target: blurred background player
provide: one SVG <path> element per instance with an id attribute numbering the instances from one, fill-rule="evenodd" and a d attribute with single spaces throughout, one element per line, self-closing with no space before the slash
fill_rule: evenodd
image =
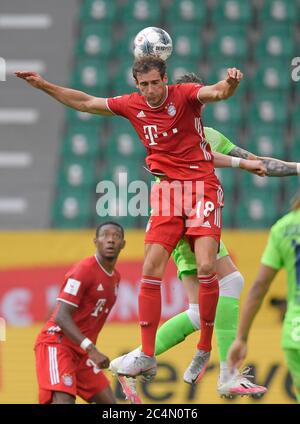
<path id="1" fill-rule="evenodd" d="M 220 395 L 228 396 L 235 395 L 260 395 L 266 392 L 266 388 L 255 384 L 248 380 L 247 376 L 239 373 L 237 367 L 233 374 L 228 370 L 227 359 L 228 350 L 236 336 L 237 331 L 239 308 L 239 300 L 244 281 L 243 277 L 232 261 L 222 240 L 217 260 L 217 271 L 220 287 L 220 294 L 216 316 L 216 335 L 219 352 L 220 364 L 220 374 L 218 384 L 218 391 Z M 197 268 L 195 257 L 187 241 L 182 238 L 173 252 L 173 257 L 178 270 L 178 277 L 182 280 L 189 299 L 189 309 L 165 322 L 158 330 L 156 338 L 155 355 L 161 354 L 184 340 L 186 336 L 200 329 L 200 321 L 197 302 L 198 294 Z M 214 152 L 222 153 L 231 156 L 250 159 L 257 158 L 257 156 L 235 145 L 224 135 L 212 128 L 204 127 L 205 137 Z M 260 158 L 264 163 L 266 170 L 266 175 L 279 177 L 297 175 L 298 163 L 286 162 L 272 158 Z M 176 80 L 176 83 L 201 82 L 200 78 L 194 74 L 186 74 Z M 112 360 L 110 367 L 111 371 L 116 373 L 122 357 Z M 131 391 L 134 384 L 131 379 L 122 380 L 122 386 L 126 389 L 126 380 Z"/>
<path id="2" fill-rule="evenodd" d="M 191 204 L 192 208 L 188 216 L 190 224 L 187 229 L 184 214 L 178 217 L 173 208 L 167 217 L 160 212 L 150 217 L 145 239 L 146 246 L 142 281 L 139 297 L 139 319 L 142 337 L 142 351 L 139 356 L 128 355 L 120 370 L 121 374 L 132 376 L 146 373 L 150 376 L 155 376 L 157 367 L 154 355 L 155 336 L 161 314 L 161 287 L 162 279 L 170 255 L 185 232 L 191 238 L 194 245 L 197 262 L 199 284 L 199 305 L 202 324 L 202 330 L 196 353 L 185 375 L 185 379 L 193 382 L 201 378 L 207 366 L 210 355 L 213 329 L 219 290 L 215 269 L 216 256 L 219 246 L 222 221 L 221 216 L 221 209 L 223 205 L 223 193 L 222 188 L 214 172 L 213 159 L 209 146 L 204 138 L 201 114 L 203 104 L 227 99 L 233 95 L 243 75 L 239 69 L 229 68 L 224 79 L 213 85 L 205 86 L 193 83 L 171 86 L 167 85 L 166 63 L 160 59 L 148 56 L 135 62 L 132 71 L 139 92 L 107 99 L 91 96 L 85 93 L 51 84 L 35 72 L 16 72 L 17 77 L 24 79 L 32 86 L 42 90 L 65 105 L 80 111 L 110 116 L 119 115 L 129 119 L 147 150 L 147 164 L 151 171 L 163 174 L 170 184 L 175 178 L 183 188 L 183 181 L 192 181 Z M 202 181 L 204 189 L 201 202 L 196 196 L 196 181 Z M 157 192 L 166 180 L 153 186 L 153 190 Z"/>
<path id="3" fill-rule="evenodd" d="M 101 369 L 109 366 L 109 358 L 98 350 L 95 345 L 98 336 L 116 300 L 120 276 L 115 267 L 116 262 L 120 252 L 125 246 L 124 231 L 120 225 L 113 222 L 105 222 L 97 227 L 94 241 L 96 248 L 96 254 L 81 261 L 73 266 L 66 276 L 57 299 L 57 304 L 49 320 L 38 335 L 35 346 L 36 360 L 36 367 L 39 389 L 39 403 L 65 403 L 69 404 L 75 403 L 76 394 L 88 402 L 111 404 L 116 402 L 108 380 Z"/>
<path id="4" fill-rule="evenodd" d="M 261 264 L 255 280 L 247 296 L 242 312 L 236 339 L 230 349 L 228 355 L 228 366 L 232 369 L 240 366 L 246 357 L 247 353 L 247 342 L 250 330 L 255 317 L 259 310 L 264 298 L 270 287 L 278 271 L 283 267 L 287 274 L 287 311 L 285 315 L 282 333 L 281 345 L 283 349 L 288 368 L 291 374 L 294 385 L 297 400 L 300 404 L 300 192 L 299 190 L 293 201 L 291 211 L 276 222 L 271 229 L 267 245 L 261 259 Z"/>

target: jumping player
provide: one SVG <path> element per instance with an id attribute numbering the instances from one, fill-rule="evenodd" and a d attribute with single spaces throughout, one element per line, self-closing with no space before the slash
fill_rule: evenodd
<path id="1" fill-rule="evenodd" d="M 139 355 L 128 354 L 122 365 L 121 374 L 132 376 L 142 374 L 152 377 L 156 374 L 156 361 L 154 357 L 155 337 L 161 314 L 161 283 L 169 257 L 178 242 L 185 234 L 189 237 L 196 256 L 199 285 L 199 305 L 202 329 L 196 353 L 185 374 L 185 380 L 192 384 L 201 378 L 209 361 L 215 314 L 219 295 L 219 285 L 216 274 L 216 258 L 219 246 L 222 221 L 223 193 L 222 188 L 214 172 L 213 156 L 204 135 L 201 117 L 203 104 L 227 99 L 233 95 L 243 75 L 236 67 L 228 69 L 226 78 L 213 85 L 205 86 L 196 83 L 167 86 L 166 63 L 160 59 L 149 56 L 136 61 L 133 66 L 133 75 L 140 93 L 127 94 L 107 99 L 94 97 L 82 92 L 57 86 L 46 81 L 34 72 L 16 72 L 17 76 L 24 79 L 33 86 L 42 90 L 64 104 L 80 111 L 104 115 L 119 115 L 129 119 L 147 150 L 147 165 L 152 172 L 162 176 L 163 181 L 153 187 L 152 199 L 159 192 L 176 181 L 176 186 L 183 191 L 185 181 L 190 183 L 189 210 L 181 208 L 178 214 L 174 191 L 168 203 L 173 206 L 169 214 L 164 215 L 159 207 L 158 212 L 150 217 L 145 239 L 145 257 L 139 297 L 139 316 L 142 340 L 142 350 Z M 196 189 L 201 186 L 200 194 Z"/>

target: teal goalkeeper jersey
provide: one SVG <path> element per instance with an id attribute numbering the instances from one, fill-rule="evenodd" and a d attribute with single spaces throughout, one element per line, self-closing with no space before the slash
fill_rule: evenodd
<path id="1" fill-rule="evenodd" d="M 284 322 L 281 342 L 283 348 L 300 349 L 300 209 L 289 213 L 276 222 L 271 229 L 267 245 L 263 254 L 261 263 L 277 270 L 284 268 L 287 274 L 287 311 Z"/>
<path id="2" fill-rule="evenodd" d="M 214 129 L 209 127 L 204 127 L 204 132 L 206 140 L 209 143 L 212 150 L 217 152 L 220 153 L 227 155 L 236 147 L 230 140 L 221 133 Z"/>

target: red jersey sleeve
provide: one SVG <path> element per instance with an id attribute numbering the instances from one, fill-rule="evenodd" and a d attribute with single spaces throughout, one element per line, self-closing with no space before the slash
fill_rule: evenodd
<path id="1" fill-rule="evenodd" d="M 78 307 L 84 294 L 86 287 L 88 283 L 88 276 L 87 271 L 83 269 L 85 268 L 80 266 L 75 268 L 66 274 L 64 281 L 57 299 L 63 301 L 76 307 Z"/>
<path id="2" fill-rule="evenodd" d="M 183 83 L 185 84 L 180 84 L 180 89 L 181 91 L 184 95 L 189 100 L 191 104 L 196 105 L 202 105 L 202 103 L 198 100 L 197 95 L 200 89 L 205 86 L 203 84 L 195 83 Z"/>
<path id="3" fill-rule="evenodd" d="M 117 115 L 123 116 L 124 117 L 128 117 L 128 103 L 130 99 L 131 95 L 126 94 L 125 95 L 113 97 L 114 98 L 107 98 L 106 101 L 107 105 L 111 112 L 112 112 Z"/>

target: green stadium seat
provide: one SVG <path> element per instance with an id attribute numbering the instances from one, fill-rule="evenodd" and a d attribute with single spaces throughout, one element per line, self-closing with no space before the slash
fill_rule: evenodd
<path id="1" fill-rule="evenodd" d="M 179 58 L 185 57 L 189 59 L 200 59 L 203 55 L 204 50 L 202 38 L 200 36 L 200 30 L 198 25 L 190 25 L 181 25 L 172 31 L 173 50 L 172 54 L 177 56 Z"/>
<path id="2" fill-rule="evenodd" d="M 247 137 L 247 142 L 245 148 L 252 153 L 259 156 L 274 157 L 280 159 L 284 159 L 286 155 L 285 132 L 285 125 L 255 125 L 250 128 L 250 131 Z"/>
<path id="3" fill-rule="evenodd" d="M 241 186 L 242 194 L 239 198 L 235 212 L 235 223 L 238 228 L 249 228 L 256 229 L 263 228 L 270 228 L 279 217 L 279 214 L 277 206 L 279 203 L 280 194 L 278 190 L 264 190 L 258 191 L 256 187 L 253 188 L 245 186 Z"/>
<path id="4" fill-rule="evenodd" d="M 300 177 L 298 176 L 290 176 L 292 177 L 285 178 L 284 181 L 284 196 L 283 209 L 282 213 L 286 212 L 289 209 L 291 202 L 293 198 L 299 190 L 300 188 Z"/>
<path id="5" fill-rule="evenodd" d="M 242 118 L 243 120 L 242 105 L 236 98 L 232 98 L 232 99 L 225 101 L 207 104 L 203 112 L 203 120 L 206 126 L 215 126 L 216 129 L 219 130 L 219 125 L 225 124 L 237 125 L 241 124 Z"/>
<path id="6" fill-rule="evenodd" d="M 291 116 L 292 122 L 292 126 L 295 142 L 299 144 L 300 136 L 300 119 L 299 121 L 300 113 L 300 102 L 293 110 Z"/>
<path id="7" fill-rule="evenodd" d="M 53 203 L 53 209 L 52 213 L 53 219 L 53 225 L 57 228 L 65 229 L 72 228 L 85 228 L 90 225 L 91 209 L 91 198 L 90 194 L 84 190 L 76 190 L 72 189 L 70 190 L 65 190 L 59 191 L 56 199 Z"/>
<path id="8" fill-rule="evenodd" d="M 299 18 L 299 7 L 296 1 L 284 0 L 265 0 L 259 14 L 259 21 L 263 25 L 264 23 L 269 21 L 281 23 L 289 22 L 292 23 L 296 22 Z"/>
<path id="9" fill-rule="evenodd" d="M 101 115 L 87 113 L 85 112 L 81 112 L 67 107 L 66 112 L 66 118 L 70 125 L 78 126 L 79 125 L 85 125 L 89 126 L 93 125 L 97 126 L 101 125 L 103 121 L 103 117 L 99 116 Z"/>
<path id="10" fill-rule="evenodd" d="M 226 78 L 228 68 L 236 67 L 236 68 L 241 70 L 244 74 L 245 76 L 246 70 L 246 65 L 244 61 L 231 59 L 227 59 L 223 60 L 213 60 L 210 65 L 207 79 L 206 83 L 209 84 L 213 84 L 218 81 L 223 79 Z M 241 88 L 245 86 L 245 84 L 241 84 L 235 94 L 236 95 Z M 245 82 L 244 80 L 243 83 Z"/>
<path id="11" fill-rule="evenodd" d="M 212 60 L 223 58 L 224 60 L 229 59 L 244 61 L 249 57 L 248 49 L 248 45 L 247 28 L 243 25 L 224 25 L 217 29 L 211 42 L 208 47 L 208 57 Z"/>
<path id="12" fill-rule="evenodd" d="M 61 163 L 59 172 L 58 181 L 59 187 L 72 188 L 83 188 L 92 189 L 93 185 L 95 185 L 95 176 L 96 172 L 95 167 L 95 159 L 67 159 Z"/>
<path id="13" fill-rule="evenodd" d="M 100 183 L 97 185 L 96 190 L 98 200 L 96 205 L 98 217 L 103 218 L 105 213 L 115 219 L 127 228 L 136 226 L 137 222 L 136 222 L 138 213 L 136 210 L 134 201 L 130 201 L 135 195 L 139 195 L 139 191 L 136 189 L 135 184 L 140 184 L 140 167 L 136 160 L 130 160 L 122 161 L 118 158 L 108 158 L 107 166 L 100 179 Z M 138 207 L 143 207 L 143 205 L 139 205 Z"/>
<path id="14" fill-rule="evenodd" d="M 141 175 L 143 163 L 138 161 L 133 158 L 125 160 L 123 160 L 117 157 L 111 158 L 107 158 L 106 167 L 103 171 L 101 176 L 101 180 L 106 180 L 111 181 L 118 186 L 123 186 L 130 183 L 132 181 L 141 180 Z"/>
<path id="15" fill-rule="evenodd" d="M 196 23 L 197 25 L 201 24 L 202 27 L 207 18 L 206 10 L 204 2 L 200 2 L 197 0 L 175 0 L 170 3 L 165 13 L 166 24 L 171 25 L 179 22 L 186 23 Z"/>
<path id="16" fill-rule="evenodd" d="M 109 0 L 86 0 L 82 2 L 81 11 L 81 22 L 90 21 L 100 23 L 106 22 L 110 22 L 114 21 L 118 11 L 116 2 Z"/>
<path id="17" fill-rule="evenodd" d="M 235 194 L 231 191 L 226 191 L 225 189 L 224 197 L 225 201 L 225 205 L 222 209 L 222 227 L 223 229 L 227 228 L 231 228 L 233 226 L 233 222 L 232 205 L 234 204 L 233 199 L 233 195 Z"/>
<path id="18" fill-rule="evenodd" d="M 243 72 L 244 76 L 243 80 L 240 84 L 234 95 L 234 99 L 241 101 L 244 97 L 246 95 L 246 91 L 248 86 L 248 81 L 249 79 L 247 73 L 247 68 L 245 62 L 233 59 L 229 60 L 227 59 L 223 61 L 213 61 L 210 67 L 209 66 L 209 71 L 207 77 L 205 81 L 206 84 L 213 84 L 227 77 L 227 69 L 230 68 L 235 67 Z"/>
<path id="19" fill-rule="evenodd" d="M 236 177 L 235 172 L 233 169 L 225 168 L 217 168 L 215 172 L 221 183 L 225 193 L 225 196 L 233 191 L 235 184 Z"/>
<path id="20" fill-rule="evenodd" d="M 128 0 L 123 7 L 120 12 L 122 17 L 123 22 L 130 26 L 132 22 L 140 22 L 142 25 L 151 20 L 154 23 L 160 22 L 161 16 L 161 2 L 158 0 Z M 154 24 L 150 26 L 159 26 L 159 24 L 155 25 Z M 145 27 L 149 25 L 144 25 Z"/>
<path id="21" fill-rule="evenodd" d="M 253 126 L 260 124 L 271 124 L 269 125 L 278 124 L 284 124 L 287 119 L 287 105 L 285 101 L 282 101 L 282 96 L 274 94 L 261 93 L 260 97 L 255 99 L 255 101 L 251 103 L 249 112 L 248 117 L 250 121 Z"/>
<path id="22" fill-rule="evenodd" d="M 247 189 L 251 195 L 259 193 L 263 193 L 266 195 L 269 191 L 272 192 L 279 191 L 281 182 L 280 178 L 268 177 L 261 177 L 257 175 L 247 172 L 242 171 L 240 177 L 241 189 L 247 193 Z"/>
<path id="23" fill-rule="evenodd" d="M 112 51 L 113 45 L 113 25 L 85 24 L 82 28 L 80 37 L 77 44 L 76 53 L 79 57 L 85 57 L 85 56 L 98 58 L 106 58 L 110 56 Z"/>
<path id="24" fill-rule="evenodd" d="M 112 130 L 106 149 L 107 155 L 112 158 L 115 157 L 122 159 L 143 158 L 146 153 L 145 149 L 134 129 L 128 121 L 124 119 L 117 118 L 112 121 Z"/>
<path id="25" fill-rule="evenodd" d="M 253 9 L 251 6 L 251 2 L 246 2 L 243 0 L 223 0 L 217 2 L 212 12 L 212 20 L 214 24 L 221 25 L 225 23 L 223 22 L 230 23 L 240 23 L 247 24 L 251 23 L 253 14 Z"/>
<path id="26" fill-rule="evenodd" d="M 265 61 L 260 61 L 258 69 L 254 75 L 251 80 L 251 88 L 253 92 L 261 92 L 261 90 L 285 90 L 285 91 L 289 90 L 291 83 L 291 79 L 289 69 L 284 72 L 282 66 L 282 61 L 277 59 L 273 60 L 269 60 Z"/>
<path id="27" fill-rule="evenodd" d="M 112 80 L 111 79 L 113 91 L 115 95 L 119 95 L 127 93 L 131 93 L 137 90 L 134 79 L 132 74 L 132 70 L 133 60 L 125 60 L 120 63 L 114 76 Z"/>
<path id="28" fill-rule="evenodd" d="M 108 68 L 107 64 L 101 61 L 91 60 L 80 60 L 77 64 L 73 73 L 72 78 L 72 86 L 85 91 L 88 90 L 93 93 L 91 94 L 97 95 L 101 94 L 102 98 L 106 95 L 108 88 L 109 79 L 108 72 Z"/>
<path id="29" fill-rule="evenodd" d="M 263 33 L 261 37 L 258 41 L 254 49 L 254 57 L 256 61 L 266 60 L 271 58 L 278 59 L 287 60 L 294 56 L 295 50 L 295 45 L 293 37 L 293 29 L 291 26 L 283 25 L 268 25 L 264 27 Z"/>
<path id="30" fill-rule="evenodd" d="M 180 58 L 175 55 L 172 55 L 167 64 L 167 74 L 169 79 L 169 83 L 171 84 L 175 83 L 176 79 L 187 73 L 195 72 L 198 76 L 199 74 L 199 62 L 196 60 L 192 60 Z"/>
<path id="31" fill-rule="evenodd" d="M 82 126 L 69 126 L 65 137 L 62 146 L 62 154 L 64 158 L 95 158 L 99 155 L 101 148 L 101 144 L 99 134 L 99 128 L 94 126 L 80 125 Z"/>

